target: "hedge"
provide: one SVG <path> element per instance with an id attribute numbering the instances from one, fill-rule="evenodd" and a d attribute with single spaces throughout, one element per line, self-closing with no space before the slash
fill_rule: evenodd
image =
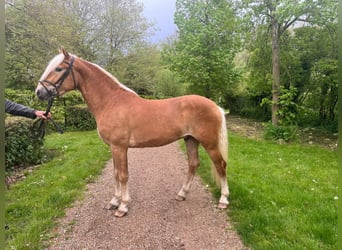
<path id="1" fill-rule="evenodd" d="M 55 98 L 51 110 L 52 116 L 55 122 L 61 127 L 65 129 L 67 127 L 66 120 L 67 115 L 66 112 L 67 107 L 75 105 L 84 104 L 84 101 L 80 93 L 76 91 L 72 91 L 59 98 Z M 48 101 L 39 101 L 35 95 L 34 91 L 26 90 L 21 90 L 5 89 L 5 98 L 10 100 L 38 110 L 46 110 Z"/>
<path id="2" fill-rule="evenodd" d="M 44 139 L 39 138 L 37 130 L 33 129 L 33 120 L 25 118 L 15 117 L 10 117 L 5 120 L 5 159 L 6 171 L 9 171 L 18 166 L 23 167 L 21 166 L 27 167 L 26 166 L 34 164 L 38 164 L 42 162 L 46 159 L 46 151 L 44 147 Z"/>
<path id="3" fill-rule="evenodd" d="M 41 163 L 41 162 L 46 160 L 46 151 L 44 148 L 44 140 L 39 138 L 37 127 L 33 128 L 34 121 L 27 118 L 8 116 L 5 121 L 5 158 L 6 172 L 18 166 L 25 167 L 29 165 Z M 74 130 L 89 130 L 96 129 L 96 124 L 95 120 L 89 111 L 80 93 L 75 91 L 73 91 L 60 98 L 55 99 L 51 110 L 53 119 L 63 130 L 69 129 Z M 5 89 L 5 97 L 10 100 L 38 110 L 45 110 L 47 106 L 47 102 L 40 102 L 35 95 L 34 91 L 22 90 Z M 56 131 L 51 122 L 46 122 L 46 134 L 52 132 Z"/>
<path id="4" fill-rule="evenodd" d="M 68 107 L 67 106 L 66 113 L 66 123 L 68 128 L 75 130 L 82 130 L 80 131 L 91 130 L 96 129 L 97 126 L 94 118 L 88 109 L 87 105 L 81 105 L 83 104 L 79 105 L 76 105 Z"/>

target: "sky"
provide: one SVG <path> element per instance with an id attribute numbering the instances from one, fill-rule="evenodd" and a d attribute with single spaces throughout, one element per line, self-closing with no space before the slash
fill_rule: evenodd
<path id="1" fill-rule="evenodd" d="M 164 40 L 167 37 L 174 34 L 177 28 L 173 22 L 173 18 L 175 10 L 175 0 L 140 0 L 144 5 L 144 16 L 150 21 L 154 22 L 157 29 L 154 36 L 151 37 L 150 42 L 157 43 Z"/>

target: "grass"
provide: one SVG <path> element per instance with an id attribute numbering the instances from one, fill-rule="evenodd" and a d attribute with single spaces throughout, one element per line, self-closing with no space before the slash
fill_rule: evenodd
<path id="1" fill-rule="evenodd" d="M 41 166 L 26 178 L 26 179 L 15 184 L 5 193 L 6 211 L 6 215 L 5 220 L 8 227 L 6 231 L 6 249 L 43 249 L 45 241 L 51 237 L 50 231 L 56 224 L 56 218 L 63 216 L 65 208 L 69 207 L 75 199 L 81 196 L 86 184 L 92 181 L 100 173 L 106 162 L 110 157 L 110 153 L 108 148 L 98 137 L 96 131 L 89 132 L 80 132 L 66 133 L 62 135 L 58 134 L 49 135 L 46 139 L 46 145 L 48 149 L 53 150 L 56 154 L 52 161 Z"/>
<path id="2" fill-rule="evenodd" d="M 230 191 L 230 205 L 228 213 L 244 243 L 253 249 L 336 249 L 336 234 L 338 187 L 337 178 L 338 174 L 337 161 L 337 153 L 315 146 L 293 145 L 280 145 L 267 141 L 257 141 L 230 134 L 229 163 L 228 176 Z M 199 174 L 206 182 L 213 186 L 208 168 L 200 167 Z M 210 165 L 207 155 L 201 150 L 201 158 L 205 165 Z M 213 188 L 214 195 L 219 198 L 219 192 L 218 188 Z"/>

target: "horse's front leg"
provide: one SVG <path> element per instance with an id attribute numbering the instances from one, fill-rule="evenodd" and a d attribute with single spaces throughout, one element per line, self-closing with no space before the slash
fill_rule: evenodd
<path id="1" fill-rule="evenodd" d="M 109 163 L 113 165 L 112 166 L 114 171 L 114 196 L 110 202 L 106 205 L 105 209 L 110 210 L 116 209 L 119 207 L 121 199 L 121 188 L 119 178 L 118 170 L 114 165 L 114 160 L 113 160 Z"/>
<path id="2" fill-rule="evenodd" d="M 112 207 L 110 208 L 118 207 L 117 211 L 115 212 L 115 216 L 120 217 L 124 216 L 128 211 L 128 206 L 130 199 L 128 188 L 128 172 L 127 153 L 128 149 L 123 147 L 111 146 L 111 151 L 112 151 L 115 181 L 115 192 L 113 198 L 107 207 Z"/>

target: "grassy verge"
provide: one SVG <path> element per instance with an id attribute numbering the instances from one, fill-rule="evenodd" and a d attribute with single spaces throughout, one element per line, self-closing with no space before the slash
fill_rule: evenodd
<path id="1" fill-rule="evenodd" d="M 336 235 L 338 187 L 337 178 L 338 174 L 337 161 L 337 153 L 314 146 L 292 145 L 280 145 L 265 141 L 257 141 L 230 134 L 229 163 L 228 176 L 230 191 L 230 205 L 228 213 L 244 243 L 254 249 L 336 249 Z M 212 185 L 209 168 L 199 167 L 199 174 L 206 182 Z M 203 164 L 209 164 L 209 159 L 202 149 L 201 156 Z M 219 197 L 219 190 L 215 187 L 214 192 L 215 196 Z"/>
<path id="2" fill-rule="evenodd" d="M 49 232 L 56 224 L 55 219 L 64 215 L 64 209 L 71 205 L 74 200 L 82 195 L 85 185 L 93 180 L 100 173 L 106 162 L 111 156 L 108 148 L 98 137 L 96 131 L 89 132 L 80 132 L 66 133 L 62 135 L 57 134 L 49 135 L 46 139 L 46 144 L 47 148 L 53 150 L 56 155 L 50 162 L 41 166 L 31 174 L 24 180 L 14 185 L 5 193 L 6 211 L 5 220 L 8 228 L 5 233 L 6 239 L 6 249 L 43 249 L 44 241 L 50 237 Z"/>

